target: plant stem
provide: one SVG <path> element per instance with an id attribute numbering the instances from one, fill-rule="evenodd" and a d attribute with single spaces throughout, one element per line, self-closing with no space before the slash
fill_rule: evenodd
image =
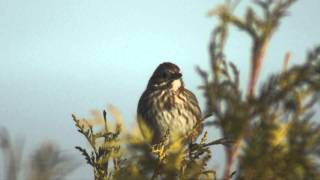
<path id="1" fill-rule="evenodd" d="M 266 52 L 268 45 L 268 41 L 267 39 L 259 40 L 261 39 L 256 39 L 254 45 L 253 44 L 251 63 L 251 68 L 250 79 L 248 89 L 248 98 L 251 98 L 255 96 L 256 85 L 259 78 L 260 73 L 263 62 Z"/>

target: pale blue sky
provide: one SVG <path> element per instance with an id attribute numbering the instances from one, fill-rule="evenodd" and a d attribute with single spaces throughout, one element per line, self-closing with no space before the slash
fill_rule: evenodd
<path id="1" fill-rule="evenodd" d="M 128 124 L 133 124 L 138 99 L 145 87 L 150 75 L 159 63 L 169 60 L 179 65 L 183 72 L 186 86 L 194 92 L 203 104 L 203 98 L 201 93 L 197 88 L 201 83 L 199 76 L 195 73 L 194 68 L 197 64 L 207 69 L 208 61 L 207 46 L 211 31 L 216 23 L 215 18 L 206 17 L 207 11 L 222 1 L 212 0 L 192 1 L 166 0 L 158 1 L 138 0 L 134 1 L 114 0 L 0 0 L 0 126 L 6 127 L 14 137 L 24 137 L 26 142 L 26 155 L 35 146 L 46 140 L 52 140 L 59 144 L 63 150 L 79 157 L 78 152 L 72 149 L 76 145 L 85 145 L 85 139 L 78 134 L 71 119 L 71 113 L 75 113 L 81 117 L 89 116 L 89 111 L 93 109 L 103 109 L 108 104 L 114 104 L 123 112 Z M 292 8 L 290 16 L 284 19 L 279 31 L 272 41 L 263 72 L 263 77 L 270 73 L 279 71 L 282 67 L 284 54 L 289 50 L 293 52 L 293 63 L 301 63 L 307 50 L 320 42 L 319 9 L 320 1 L 316 0 L 298 1 Z M 228 57 L 239 65 L 242 74 L 243 86 L 247 84 L 250 41 L 244 33 L 233 31 L 227 50 Z M 91 170 L 86 166 L 82 166 L 83 171 L 75 173 L 72 177 L 76 179 L 81 178 L 86 179 L 91 177 Z M 242 12 L 248 0 L 240 4 L 238 11 Z M 218 130 L 211 128 L 213 136 L 218 138 Z M 218 163 L 222 156 L 220 149 L 216 154 Z"/>

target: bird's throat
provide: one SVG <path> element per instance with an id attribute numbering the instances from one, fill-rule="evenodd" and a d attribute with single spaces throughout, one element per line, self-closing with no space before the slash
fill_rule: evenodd
<path id="1" fill-rule="evenodd" d="M 177 80 L 172 81 L 171 86 L 171 90 L 176 91 L 180 89 L 182 85 L 182 81 L 179 79 L 175 79 Z"/>

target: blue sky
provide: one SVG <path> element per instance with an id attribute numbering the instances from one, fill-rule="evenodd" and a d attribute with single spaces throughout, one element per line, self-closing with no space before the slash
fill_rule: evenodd
<path id="1" fill-rule="evenodd" d="M 73 146 L 78 145 L 85 145 L 85 139 L 78 134 L 71 119 L 71 113 L 75 113 L 81 117 L 88 117 L 91 109 L 104 109 L 109 103 L 117 106 L 124 115 L 128 125 L 134 124 L 134 120 L 138 98 L 146 86 L 149 77 L 157 65 L 164 61 L 171 61 L 179 65 L 183 72 L 186 86 L 194 92 L 203 106 L 203 98 L 201 93 L 197 88 L 201 83 L 200 79 L 194 69 L 196 64 L 208 70 L 208 58 L 207 47 L 211 32 L 217 22 L 215 18 L 206 18 L 206 14 L 211 8 L 224 1 L 194 0 L 181 1 L 175 0 L 152 1 L 144 0 L 131 1 L 117 0 L 0 0 L 0 92 L 1 96 L 0 107 L 0 126 L 6 127 L 14 138 L 23 137 L 25 141 L 25 153 L 28 154 L 32 148 L 47 140 L 51 140 L 57 143 L 65 151 L 79 157 Z M 293 54 L 292 64 L 303 62 L 306 50 L 310 49 L 320 42 L 320 27 L 318 23 L 320 1 L 314 0 L 299 1 L 291 8 L 290 15 L 285 18 L 274 38 L 269 49 L 262 74 L 262 79 L 272 72 L 277 72 L 281 70 L 285 53 L 290 50 Z M 241 71 L 243 88 L 247 84 L 250 46 L 250 39 L 242 32 L 233 29 L 227 48 L 228 57 L 238 65 Z M 80 177 L 85 179 L 91 177 L 91 170 L 83 164 L 83 171 L 79 171 L 72 176 L 77 179 Z M 242 1 L 237 11 L 240 15 L 249 0 Z M 212 138 L 219 137 L 218 130 L 211 128 Z M 221 161 L 221 149 L 217 149 L 217 162 Z"/>

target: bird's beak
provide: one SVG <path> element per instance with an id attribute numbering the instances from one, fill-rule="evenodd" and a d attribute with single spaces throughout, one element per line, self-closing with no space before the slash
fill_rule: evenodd
<path id="1" fill-rule="evenodd" d="M 171 76 L 173 77 L 170 79 L 175 80 L 180 79 L 182 76 L 183 75 L 179 72 L 177 73 Z"/>

